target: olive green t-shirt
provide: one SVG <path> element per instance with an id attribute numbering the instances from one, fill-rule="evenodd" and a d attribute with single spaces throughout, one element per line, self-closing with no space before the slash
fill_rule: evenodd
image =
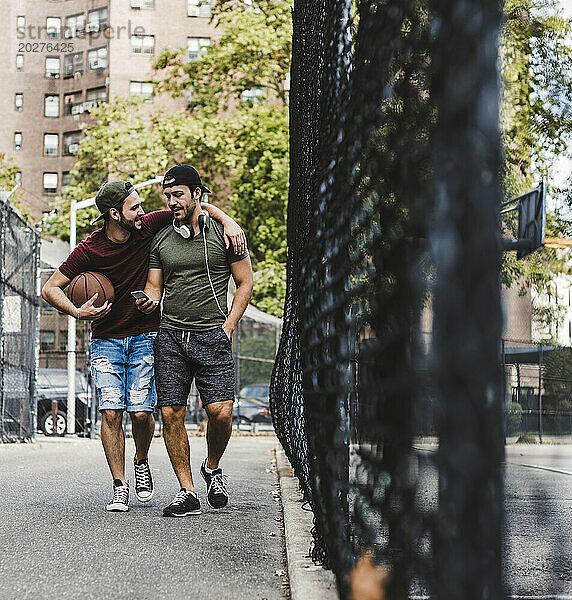
<path id="1" fill-rule="evenodd" d="M 164 295 L 161 327 L 168 329 L 202 331 L 219 327 L 224 323 L 225 318 L 218 309 L 207 274 L 204 243 L 202 233 L 190 239 L 185 239 L 169 225 L 158 232 L 154 238 L 151 246 L 149 268 L 160 268 L 163 272 Z M 231 248 L 226 249 L 223 236 L 223 226 L 217 221 L 207 217 L 205 231 L 210 275 L 221 309 L 227 314 L 227 295 L 228 283 L 231 273 L 230 265 L 248 256 L 247 249 L 241 254 L 235 254 Z"/>

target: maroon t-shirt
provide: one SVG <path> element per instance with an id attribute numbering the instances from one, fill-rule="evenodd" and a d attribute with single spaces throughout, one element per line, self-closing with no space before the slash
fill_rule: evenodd
<path id="1" fill-rule="evenodd" d="M 77 246 L 59 268 L 60 272 L 70 280 L 80 273 L 87 271 L 96 271 L 105 274 L 113 283 L 115 290 L 115 297 L 110 313 L 101 319 L 92 321 L 92 338 L 123 338 L 159 330 L 160 314 L 158 310 L 148 315 L 139 311 L 130 292 L 134 290 L 142 290 L 146 283 L 148 271 L 150 246 L 156 233 L 170 223 L 174 219 L 170 210 L 152 212 L 143 216 L 141 220 L 141 230 L 132 232 L 130 238 L 123 244 L 114 243 L 106 235 L 103 227 L 95 231 Z"/>

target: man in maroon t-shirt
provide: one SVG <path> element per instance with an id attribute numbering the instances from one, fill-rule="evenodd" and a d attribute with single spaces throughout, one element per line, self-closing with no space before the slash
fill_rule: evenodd
<path id="1" fill-rule="evenodd" d="M 110 511 L 127 511 L 129 501 L 129 489 L 125 474 L 125 442 L 122 424 L 123 413 L 126 409 L 131 418 L 136 452 L 134 460 L 136 498 L 144 503 L 152 499 L 154 491 L 153 482 L 147 456 L 154 431 L 153 411 L 156 400 L 153 367 L 154 362 L 152 344 L 159 326 L 159 313 L 143 314 L 138 310 L 131 292 L 144 289 L 147 277 L 150 246 L 155 234 L 172 221 L 172 212 L 167 210 L 145 214 L 138 195 L 129 182 L 115 181 L 104 184 L 97 193 L 96 204 L 101 214 L 96 220 L 104 219 L 104 225 L 79 244 L 45 284 L 42 289 L 42 297 L 57 309 L 78 319 L 83 319 L 92 321 L 91 364 L 102 418 L 101 427 L 101 438 L 107 460 L 113 479 L 113 499 L 105 508 Z M 105 274 L 114 285 L 115 293 L 114 303 L 106 302 L 97 309 L 94 305 L 96 294 L 79 308 L 73 305 L 63 290 L 75 276 L 89 270 Z M 225 243 L 232 243 L 237 252 L 247 247 L 243 232 L 233 220 L 214 206 L 206 204 L 202 207 L 225 226 Z"/>

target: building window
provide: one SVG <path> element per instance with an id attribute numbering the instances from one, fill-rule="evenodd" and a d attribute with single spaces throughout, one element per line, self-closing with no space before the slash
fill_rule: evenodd
<path id="1" fill-rule="evenodd" d="M 60 39 L 61 35 L 61 17 L 47 17 L 46 22 L 46 28 L 47 38 L 52 39 Z"/>
<path id="2" fill-rule="evenodd" d="M 251 88 L 242 92 L 241 97 L 242 102 L 249 103 L 253 105 L 261 104 L 264 100 L 265 96 L 265 90 L 261 88 Z"/>
<path id="3" fill-rule="evenodd" d="M 107 67 L 107 47 L 100 48 L 88 51 L 87 55 L 88 65 L 89 70 L 98 70 L 103 69 Z"/>
<path id="4" fill-rule="evenodd" d="M 69 171 L 64 171 L 62 174 L 62 192 L 66 190 L 71 184 L 71 175 Z"/>
<path id="5" fill-rule="evenodd" d="M 67 330 L 60 330 L 59 333 L 59 348 L 60 352 L 65 352 L 67 349 Z"/>
<path id="6" fill-rule="evenodd" d="M 24 55 L 22 54 L 17 54 L 16 57 L 16 70 L 21 71 L 23 70 L 24 66 Z"/>
<path id="7" fill-rule="evenodd" d="M 155 6 L 155 0 L 130 0 L 130 2 L 131 8 L 136 9 L 146 8 L 147 9 L 153 9 Z"/>
<path id="8" fill-rule="evenodd" d="M 50 304 L 43 300 L 41 300 L 41 310 L 42 314 L 52 314 L 55 312 L 55 308 L 50 305 Z"/>
<path id="9" fill-rule="evenodd" d="M 55 331 L 40 331 L 40 348 L 42 352 L 47 352 L 54 351 L 55 347 Z"/>
<path id="10" fill-rule="evenodd" d="M 98 88 L 88 89 L 86 93 L 86 107 L 90 108 L 98 105 L 99 103 L 107 101 L 107 89 L 104 87 L 100 87 Z"/>
<path id="11" fill-rule="evenodd" d="M 77 91 L 79 92 L 74 92 L 64 95 L 64 115 L 69 115 L 78 114 L 81 112 L 82 104 L 82 91 Z M 64 144 L 65 146 L 65 139 Z"/>
<path id="12" fill-rule="evenodd" d="M 26 35 L 25 34 L 25 16 L 18 16 L 17 19 L 17 33 Z"/>
<path id="13" fill-rule="evenodd" d="M 59 95 L 46 95 L 45 97 L 44 116 L 47 117 L 59 117 Z"/>
<path id="14" fill-rule="evenodd" d="M 60 74 L 60 57 L 46 57 L 45 62 L 45 76 L 48 78 L 59 78 Z"/>
<path id="15" fill-rule="evenodd" d="M 20 111 L 24 110 L 23 109 L 23 94 L 21 93 L 16 93 L 15 96 L 15 110 Z"/>
<path id="16" fill-rule="evenodd" d="M 21 132 L 15 132 L 14 135 L 14 149 L 16 150 L 20 150 L 22 149 L 23 137 Z"/>
<path id="17" fill-rule="evenodd" d="M 187 13 L 189 17 L 204 17 L 209 18 L 211 14 L 210 0 L 187 0 Z"/>
<path id="18" fill-rule="evenodd" d="M 210 45 L 210 38 L 206 38 L 188 37 L 187 40 L 187 50 L 188 58 L 189 62 L 197 60 L 206 53 Z"/>
<path id="19" fill-rule="evenodd" d="M 129 91 L 130 95 L 142 96 L 147 97 L 151 97 L 153 93 L 153 83 L 149 82 L 131 81 Z"/>
<path id="20" fill-rule="evenodd" d="M 78 53 L 69 54 L 65 55 L 64 60 L 64 78 L 78 77 L 82 74 L 84 69 L 83 60 L 83 52 L 76 52 Z"/>
<path id="21" fill-rule="evenodd" d="M 54 195 L 57 193 L 58 179 L 58 173 L 50 172 L 45 172 L 43 175 L 43 187 L 45 195 Z"/>
<path id="22" fill-rule="evenodd" d="M 50 134 L 46 133 L 44 136 L 44 152 L 45 156 L 56 157 L 58 153 L 59 139 L 58 134 Z"/>
<path id="23" fill-rule="evenodd" d="M 82 13 L 74 15 L 68 16 L 65 21 L 64 37 L 68 38 L 72 38 L 83 34 L 85 30 L 85 15 Z"/>
<path id="24" fill-rule="evenodd" d="M 131 54 L 154 54 L 155 37 L 151 35 L 131 35 Z"/>
<path id="25" fill-rule="evenodd" d="M 93 33 L 107 28 L 108 20 L 108 11 L 106 7 L 95 10 L 88 11 L 88 16 L 86 28 L 86 32 Z"/>
<path id="26" fill-rule="evenodd" d="M 72 131 L 70 132 L 65 132 L 63 135 L 63 155 L 74 155 L 78 152 L 81 139 L 81 131 Z"/>

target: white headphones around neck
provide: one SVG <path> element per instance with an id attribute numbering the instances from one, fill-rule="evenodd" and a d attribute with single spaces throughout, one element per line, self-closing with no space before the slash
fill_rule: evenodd
<path id="1" fill-rule="evenodd" d="M 186 224 L 179 226 L 176 224 L 176 220 L 173 220 L 173 229 L 180 235 L 185 239 L 190 239 L 194 237 L 194 233 L 193 229 Z M 206 223 L 206 218 L 204 214 L 200 214 L 198 218 L 198 224 L 200 233 L 209 226 Z"/>

